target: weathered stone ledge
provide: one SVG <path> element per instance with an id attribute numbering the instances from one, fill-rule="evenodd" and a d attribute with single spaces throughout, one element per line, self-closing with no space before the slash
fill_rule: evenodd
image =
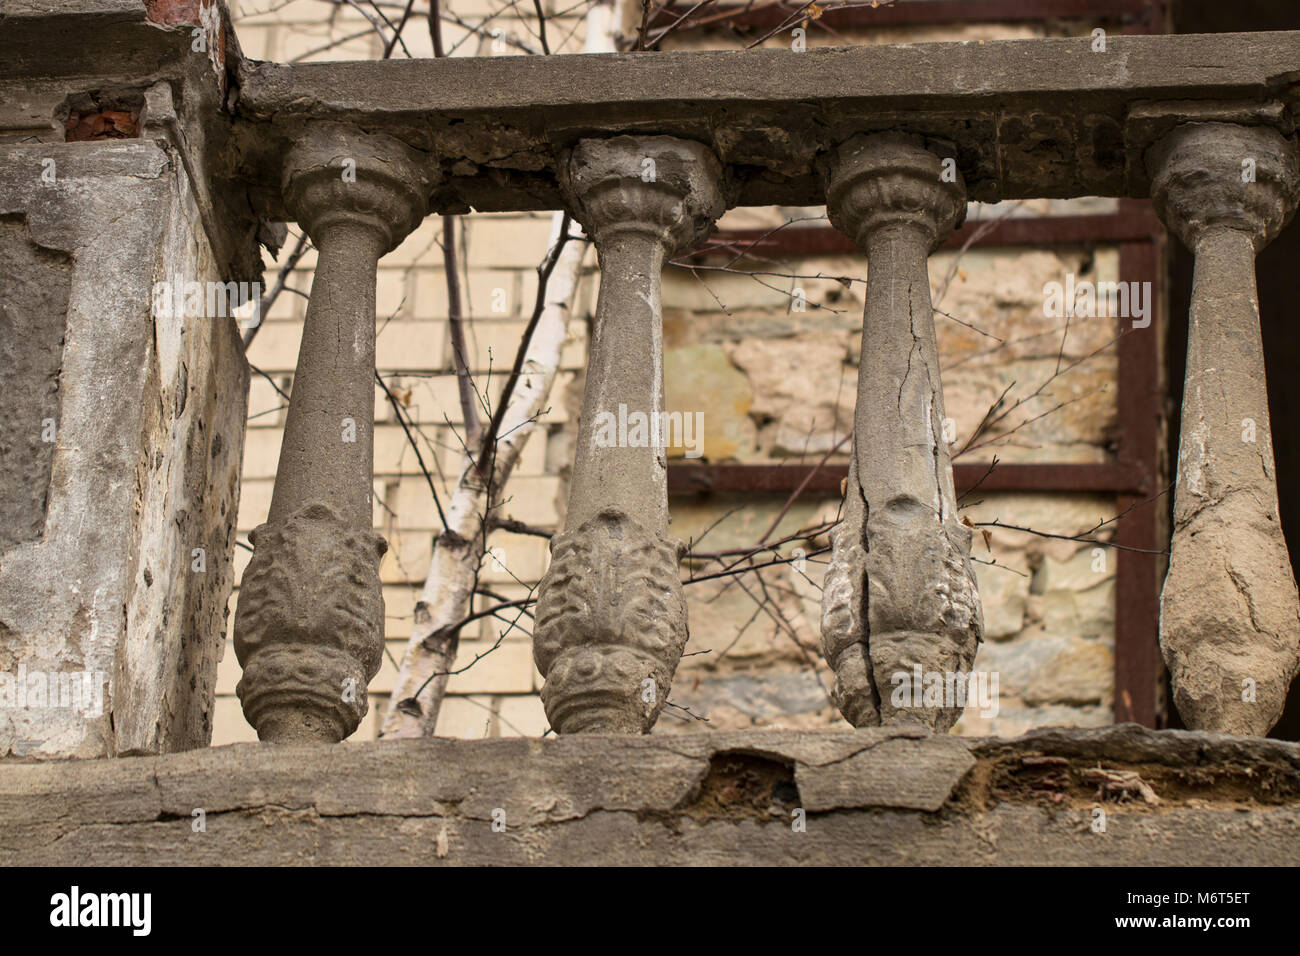
<path id="1" fill-rule="evenodd" d="M 817 158 L 853 134 L 898 129 L 924 134 L 941 155 L 955 157 L 972 200 L 989 201 L 1039 197 L 1149 195 L 1143 152 L 1178 121 L 1212 115 L 1223 121 L 1276 126 L 1288 136 L 1295 124 L 1287 103 L 1300 53 L 1300 32 L 1112 37 L 1105 53 L 1092 52 L 1092 37 L 822 48 L 799 52 L 781 49 L 428 59 L 306 64 L 239 62 L 233 178 L 245 183 L 258 210 L 273 218 L 283 215 L 277 197 L 279 158 L 303 126 L 322 120 L 355 123 L 396 136 L 440 165 L 444 183 L 431 204 L 438 212 L 556 209 L 562 204 L 554 169 L 557 152 L 582 138 L 626 133 L 666 135 L 702 142 L 722 160 L 738 205 L 819 204 L 825 199 Z"/>
<path id="2" fill-rule="evenodd" d="M 52 763 L 6 761 L 0 772 L 0 865 L 263 864 L 914 864 L 1291 865 L 1300 853 L 1300 745 L 1260 739 L 1144 729 L 1132 724 L 1098 730 L 1047 729 L 1013 740 L 961 738 L 885 729 L 826 732 L 751 732 L 639 737 L 583 735 L 559 739 L 423 740 L 316 746 L 238 745 L 164 756 Z M 1095 807 L 1105 810 L 1106 832 L 1094 832 Z M 791 827 L 799 807 L 806 814 L 806 833 Z M 205 831 L 195 832 L 196 810 L 202 810 Z"/>

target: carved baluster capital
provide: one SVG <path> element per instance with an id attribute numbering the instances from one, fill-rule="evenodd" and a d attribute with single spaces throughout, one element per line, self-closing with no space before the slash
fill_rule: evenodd
<path id="1" fill-rule="evenodd" d="M 1300 185 L 1295 145 L 1271 128 L 1222 123 L 1192 123 L 1177 127 L 1152 147 L 1146 159 L 1152 178 L 1151 194 L 1157 210 L 1167 227 L 1192 250 L 1210 228 L 1229 228 L 1248 233 L 1257 252 L 1272 240 L 1295 211 Z"/>
<path id="2" fill-rule="evenodd" d="M 689 249 L 705 238 L 725 208 L 721 165 L 711 151 L 700 143 L 664 136 L 620 136 L 611 139 L 583 139 L 560 160 L 560 184 L 570 210 L 599 247 L 610 243 L 616 236 L 631 235 L 657 240 L 668 257 Z"/>
<path id="3" fill-rule="evenodd" d="M 929 253 L 934 251 L 965 218 L 966 194 L 959 170 L 923 146 L 920 137 L 899 133 L 858 134 L 839 146 L 825 162 L 828 210 L 832 224 L 854 240 L 860 249 L 868 251 L 872 237 L 884 229 L 911 228 L 922 234 Z"/>
<path id="4" fill-rule="evenodd" d="M 282 195 L 286 209 L 318 244 L 336 226 L 362 227 L 374 234 L 380 256 L 394 249 L 425 218 L 432 181 L 437 177 L 408 146 L 387 135 L 367 133 L 342 124 L 324 123 L 311 125 L 286 155 L 282 179 Z"/>

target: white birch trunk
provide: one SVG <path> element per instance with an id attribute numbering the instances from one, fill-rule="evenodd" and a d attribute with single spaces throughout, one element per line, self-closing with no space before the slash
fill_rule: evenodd
<path id="1" fill-rule="evenodd" d="M 572 300 L 587 248 L 583 243 L 566 244 L 548 280 L 544 310 L 534 331 L 518 381 L 502 421 L 491 483 L 495 500 L 488 502 L 488 490 L 467 456 L 463 465 L 462 475 L 446 509 L 447 527 L 436 540 L 428 574 L 414 609 L 414 623 L 381 733 L 386 738 L 416 737 L 434 734 L 449 671 L 454 667 L 459 638 L 455 625 L 468 615 L 486 545 L 486 514 L 502 499 L 502 491 L 529 436 L 536 430 L 536 418 L 547 405 L 567 336 Z M 597 2 L 588 11 L 585 53 L 614 52 L 616 31 L 621 27 L 616 6 Z M 550 242 L 557 241 L 562 213 L 554 214 Z M 412 698 L 417 706 L 399 704 Z M 619 6 L 626 6 L 626 0 L 615 0 Z"/>
<path id="2" fill-rule="evenodd" d="M 380 735 L 388 738 L 433 736 L 450 670 L 454 667 L 460 634 L 454 626 L 468 615 L 486 545 L 486 516 L 502 497 L 502 491 L 529 436 L 536 430 L 536 418 L 546 406 L 558 371 L 561 352 L 567 336 L 572 300 L 587 248 L 586 243 L 568 243 L 561 252 L 547 284 L 545 306 L 531 340 L 519 378 L 502 420 L 492 476 L 493 501 L 488 502 L 488 491 L 468 457 L 463 464 L 462 475 L 446 509 L 447 527 L 436 540 L 430 568 L 414 610 L 414 623 Z M 627 0 L 615 0 L 615 4 L 595 3 L 588 10 L 584 53 L 615 52 L 615 33 L 620 27 L 619 11 L 627 7 Z M 552 222 L 551 245 L 556 241 L 564 214 L 556 212 Z M 417 705 L 398 708 L 400 703 L 413 698 Z"/>
<path id="3" fill-rule="evenodd" d="M 486 546 L 486 515 L 498 504 L 524 444 L 537 428 L 536 418 L 546 406 L 558 370 L 561 352 L 567 336 L 570 305 L 587 247 L 575 242 L 564 247 L 547 284 L 545 305 L 526 354 L 521 373 L 502 420 L 492 476 L 493 501 L 488 501 L 488 490 L 468 456 L 463 460 L 461 477 L 446 509 L 447 527 L 435 542 L 431 565 L 421 593 L 415 605 L 413 627 L 382 730 L 385 738 L 433 735 L 449 671 L 454 665 L 459 637 L 456 625 L 470 612 L 471 601 Z M 561 216 L 556 214 L 552 231 L 552 242 L 557 240 Z M 399 703 L 413 697 L 420 707 L 398 708 Z"/>

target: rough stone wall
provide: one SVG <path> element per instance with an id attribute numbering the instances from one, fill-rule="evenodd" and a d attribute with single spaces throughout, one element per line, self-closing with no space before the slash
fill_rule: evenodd
<path id="1" fill-rule="evenodd" d="M 778 263 L 770 271 L 829 277 L 801 282 L 808 311 L 792 312 L 790 278 L 669 269 L 664 278 L 665 374 L 669 409 L 705 413 L 704 456 L 710 462 L 815 462 L 846 434 L 852 419 L 866 263 L 852 255 Z M 1042 316 L 1042 285 L 1073 272 L 1079 280 L 1117 279 L 1115 251 L 1055 248 L 942 251 L 931 260 L 932 289 L 939 308 L 960 320 L 936 319 L 956 452 L 1008 384 L 1017 383 L 1010 400 L 1030 394 L 1063 364 L 1081 361 L 981 439 L 996 441 L 957 461 L 1104 461 L 1110 452 L 1115 419 L 1113 347 L 1080 361 L 1114 336 L 1114 320 L 1080 320 L 1062 341 L 1062 322 Z M 1090 546 L 998 529 L 976 539 L 977 568 L 988 634 L 974 668 L 1001 672 L 998 716 L 968 711 L 955 732 L 1012 734 L 1044 723 L 1109 724 L 1113 663 L 1114 553 L 1098 564 Z M 710 582 L 687 586 L 692 635 L 671 698 L 710 723 L 670 708 L 660 717 L 658 733 L 738 728 L 842 726 L 826 695 L 832 681 L 817 647 L 820 557 L 799 568 L 763 572 L 779 624 L 741 589 Z M 443 469 L 435 478 L 442 494 L 455 484 L 460 417 L 447 328 L 439 222 L 431 219 L 380 264 L 378 366 L 420 428 L 421 453 Z M 375 526 L 391 543 L 382 567 L 389 653 L 370 688 L 371 711 L 352 740 L 373 738 L 393 683 L 438 522 L 425 480 L 382 392 L 377 395 Z M 466 217 L 463 261 L 472 368 L 480 375 L 508 366 L 528 313 L 549 228 L 549 216 L 479 215 Z M 463 633 L 458 669 L 483 656 L 450 681 L 438 733 L 451 736 L 539 735 L 547 729 L 527 635 L 489 617 Z M 249 350 L 249 361 L 276 382 L 253 374 L 239 528 L 241 539 L 266 516 L 277 458 L 284 400 L 274 389 L 290 390 L 313 258 L 307 254 Z M 558 528 L 581 393 L 585 338 L 598 284 L 590 256 L 561 373 L 545 422 L 550 435 L 530 438 L 510 490 L 507 515 L 545 528 Z M 249 58 L 273 60 L 378 58 L 382 47 L 359 12 L 310 1 L 240 0 L 233 13 L 240 42 Z M 963 515 L 1069 535 L 1115 514 L 1108 496 L 977 494 L 964 501 Z M 730 510 L 741 511 L 708 533 L 704 550 L 750 546 L 780 512 L 784 497 L 672 499 L 674 535 L 695 539 Z M 517 44 L 540 50 L 535 20 L 496 0 L 453 0 L 445 9 L 470 24 L 494 16 L 481 35 L 444 21 L 450 55 L 523 55 Z M 544 540 L 497 532 L 482 581 L 505 598 L 521 597 L 540 579 L 548 558 Z M 1088 34 L 1092 23 L 892 29 L 849 36 L 856 43 Z M 227 652 L 218 679 L 216 743 L 256 739 L 233 696 L 239 667 Z M 738 209 L 724 216 L 722 228 L 767 228 L 822 209 Z M 547 21 L 548 40 L 555 53 L 580 50 L 583 30 L 580 8 Z M 834 515 L 838 501 L 807 498 L 790 510 L 774 538 Z M 1098 211 L 1107 203 L 1024 203 L 1015 215 Z M 432 55 L 427 28 L 404 31 L 411 56 Z M 689 35 L 671 43 L 676 48 L 724 45 L 718 36 Z M 829 34 L 809 30 L 812 46 L 834 42 Z M 1003 215 L 1006 207 L 988 207 L 972 216 Z M 790 544 L 813 552 L 825 540 Z M 249 553 L 241 548 L 235 560 L 241 574 Z"/>

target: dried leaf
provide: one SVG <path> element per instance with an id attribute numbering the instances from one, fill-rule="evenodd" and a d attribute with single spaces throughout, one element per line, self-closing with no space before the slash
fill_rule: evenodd
<path id="1" fill-rule="evenodd" d="M 816 2 L 808 4 L 807 13 L 812 20 L 820 19 L 824 11 Z"/>
<path id="2" fill-rule="evenodd" d="M 991 553 L 991 532 L 985 528 L 977 528 L 968 516 L 963 515 L 961 519 L 962 524 L 974 531 L 978 531 L 983 539 L 986 550 Z"/>
<path id="3" fill-rule="evenodd" d="M 1097 783 L 1100 797 L 1113 796 L 1117 801 L 1137 796 L 1150 806 L 1159 806 L 1162 802 L 1151 786 L 1135 771 L 1107 769 L 1098 767 L 1089 769 L 1083 772 L 1084 779 Z"/>

